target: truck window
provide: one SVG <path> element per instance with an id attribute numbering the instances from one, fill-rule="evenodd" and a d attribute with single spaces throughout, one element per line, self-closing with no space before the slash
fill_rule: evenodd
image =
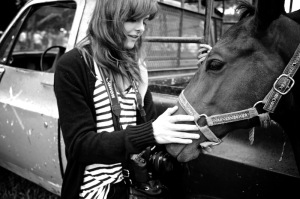
<path id="1" fill-rule="evenodd" d="M 72 23 L 75 15 L 76 5 L 74 2 L 64 2 L 66 3 L 44 4 L 37 5 L 30 8 L 17 20 L 7 36 L 3 39 L 0 51 L 0 58 L 1 62 L 14 67 L 40 71 L 46 71 L 50 69 L 58 51 L 58 48 L 52 48 L 48 51 L 47 49 L 54 46 L 59 46 L 66 49 Z M 41 58 L 43 54 L 43 62 L 41 67 Z M 47 53 L 43 53 L 47 50 Z"/>

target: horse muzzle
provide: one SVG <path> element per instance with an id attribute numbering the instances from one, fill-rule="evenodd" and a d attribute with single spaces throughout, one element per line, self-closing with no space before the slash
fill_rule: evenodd
<path id="1" fill-rule="evenodd" d="M 202 150 L 200 146 L 201 141 L 199 140 L 193 140 L 193 142 L 192 143 L 188 145 L 180 144 L 169 144 L 166 146 L 166 150 L 174 157 L 180 162 L 187 162 L 197 158 L 201 152 Z"/>

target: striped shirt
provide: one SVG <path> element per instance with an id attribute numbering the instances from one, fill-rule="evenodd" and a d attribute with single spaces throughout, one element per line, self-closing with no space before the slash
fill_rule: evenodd
<path id="1" fill-rule="evenodd" d="M 110 184 L 119 182 L 123 180 L 122 169 L 121 163 L 114 164 L 95 164 L 86 166 L 84 174 L 83 183 L 81 186 L 80 197 L 87 198 L 106 199 L 108 193 L 110 189 Z M 94 104 L 96 112 L 97 133 L 100 133 L 104 131 L 109 132 L 115 131 L 113 122 L 111 109 L 109 96 L 104 83 L 100 74 L 98 67 L 94 65 L 95 70 L 97 79 L 95 85 L 95 89 L 93 95 Z M 128 125 L 136 125 L 136 95 L 134 89 L 130 87 L 130 90 L 122 96 L 117 91 L 118 99 L 121 107 L 120 122 L 120 126 L 121 124 L 124 130 Z"/>

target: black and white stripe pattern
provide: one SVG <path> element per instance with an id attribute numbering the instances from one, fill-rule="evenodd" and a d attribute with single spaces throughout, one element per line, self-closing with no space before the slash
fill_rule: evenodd
<path id="1" fill-rule="evenodd" d="M 114 164 L 109 165 L 105 164 L 98 164 L 88 165 L 85 170 L 84 174 L 84 178 L 80 193 L 80 197 L 87 198 L 106 199 L 110 188 L 110 184 L 119 182 L 123 179 L 121 162 Z M 112 117 L 110 102 L 108 94 L 105 86 L 100 74 L 97 66 L 95 64 L 95 68 L 97 79 L 95 84 L 94 97 L 94 103 L 96 111 L 97 129 L 97 133 L 100 133 L 104 131 L 110 132 L 114 131 L 114 127 Z M 131 88 L 122 98 L 119 92 L 118 94 L 118 98 L 121 108 L 120 123 L 124 130 L 127 125 L 136 125 L 136 96 L 134 90 Z"/>

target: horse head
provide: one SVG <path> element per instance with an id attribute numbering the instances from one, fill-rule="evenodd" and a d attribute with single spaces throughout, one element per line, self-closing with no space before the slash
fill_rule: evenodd
<path id="1" fill-rule="evenodd" d="M 216 43 L 183 92 L 186 100 L 198 115 L 195 121 L 199 126 L 204 126 L 208 124 L 207 117 L 217 115 L 235 112 L 251 108 L 255 106 L 261 106 L 261 102 L 272 88 L 275 81 L 282 73 L 300 43 L 300 27 L 298 13 L 286 14 L 284 10 L 284 0 L 270 1 L 272 0 L 258 0 L 255 6 L 245 2 L 241 3 L 238 8 L 241 12 L 239 22 L 234 25 L 224 33 L 221 39 Z M 294 89 L 282 98 L 275 112 L 270 114 L 271 119 L 282 125 L 285 130 L 290 131 L 292 119 L 294 122 L 294 128 L 299 118 L 299 109 L 295 102 L 299 98 L 294 91 L 298 89 L 295 83 Z M 207 138 L 200 129 L 200 139 L 188 145 L 174 144 L 167 145 L 167 151 L 181 162 L 186 162 L 198 157 L 202 150 L 199 145 L 207 140 Z M 259 125 L 261 121 L 257 116 L 249 119 L 230 123 L 222 123 L 210 127 L 210 129 L 217 138 L 221 139 L 230 132 L 237 129 L 247 129 Z M 182 105 L 179 101 L 177 114 L 188 114 Z M 299 134 L 297 138 L 300 142 Z"/>

